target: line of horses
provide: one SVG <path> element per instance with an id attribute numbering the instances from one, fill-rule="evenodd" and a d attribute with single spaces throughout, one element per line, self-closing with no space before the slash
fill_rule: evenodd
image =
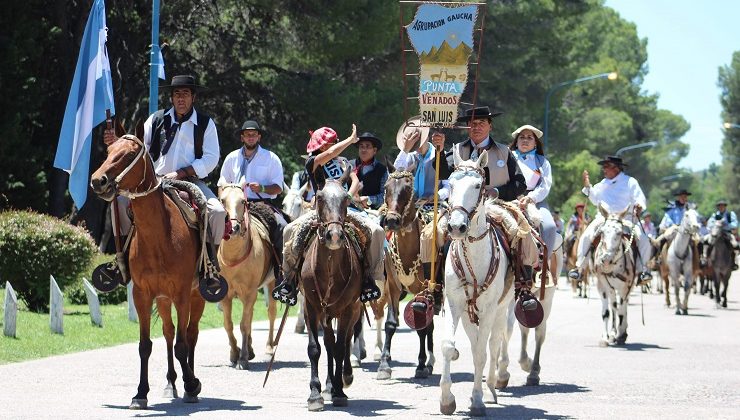
<path id="1" fill-rule="evenodd" d="M 108 158 L 92 176 L 91 184 L 97 195 L 109 200 L 123 190 L 138 195 L 131 202 L 137 229 L 131 243 L 130 269 L 134 287 L 134 301 L 140 321 L 140 382 L 130 408 L 147 408 L 151 308 L 154 301 L 162 321 L 168 356 L 167 387 L 170 397 L 177 397 L 174 358 L 180 362 L 184 383 L 184 402 L 196 402 L 202 386 L 194 373 L 194 356 L 198 338 L 198 325 L 205 303 L 198 291 L 196 257 L 201 253 L 197 234 L 186 225 L 174 203 L 161 191 L 148 154 L 137 136 L 125 135 L 108 147 Z M 460 356 L 454 338 L 461 321 L 471 345 L 474 375 L 470 415 L 485 416 L 482 385 L 484 365 L 490 363 L 486 383 L 496 402 L 496 390 L 508 386 L 508 342 L 513 332 L 514 316 L 513 278 L 506 255 L 486 216 L 486 207 L 491 203 L 481 194 L 487 157 L 484 151 L 475 162 L 455 159 L 456 169 L 450 178 L 449 212 L 439 231 L 452 238 L 445 262 L 444 339 L 440 347 L 443 364 L 440 385 L 440 412 L 451 415 L 456 409 L 449 364 Z M 344 389 L 353 383 L 352 360 L 353 339 L 364 309 L 359 300 L 363 267 L 359 249 L 351 242 L 355 234 L 345 219 L 349 202 L 342 180 L 330 181 L 316 194 L 316 232 L 305 251 L 300 276 L 300 290 L 305 299 L 302 318 L 308 333 L 308 353 L 311 365 L 308 410 L 322 411 L 327 398 L 336 406 L 345 406 L 349 401 Z M 236 369 L 247 369 L 254 354 L 251 335 L 252 310 L 260 287 L 274 285 L 269 239 L 264 226 L 251 215 L 239 185 L 222 188 L 220 198 L 231 220 L 231 238 L 222 242 L 217 256 L 230 290 L 221 304 L 230 348 L 229 360 Z M 418 269 L 419 250 L 419 223 L 414 204 L 413 174 L 390 177 L 386 187 L 386 228 L 395 236 L 397 255 L 386 255 L 387 279 L 383 298 L 372 306 L 377 327 L 378 380 L 392 377 L 391 341 L 399 323 L 401 290 L 416 294 L 428 286 Z M 605 215 L 606 220 L 592 271 L 599 279 L 599 293 L 604 297 L 605 341 L 624 342 L 627 336 L 626 308 L 632 282 L 617 277 L 634 278 L 634 261 L 624 257 L 631 251 L 623 234 L 623 214 Z M 544 320 L 536 329 L 536 346 L 533 360 L 526 351 L 528 330 L 520 325 L 523 345 L 518 363 L 528 372 L 527 385 L 539 385 L 539 360 L 555 288 L 546 278 L 556 279 L 562 267 L 562 247 L 560 242 L 552 256 L 550 273 L 542 273 L 538 287 L 544 287 Z M 419 332 L 419 361 L 415 376 L 424 377 L 431 375 L 435 362 L 432 324 Z M 236 296 L 243 301 L 241 346 L 233 335 L 231 303 Z M 329 366 L 323 393 L 318 368 L 321 346 L 318 337 L 321 328 Z M 265 352 L 274 353 L 275 301 L 269 301 L 270 332 Z M 387 312 L 383 345 L 379 329 L 385 307 Z M 173 304 L 177 313 L 177 329 L 172 322 L 171 310 Z M 301 208 L 290 201 L 285 204 L 297 212 Z M 611 332 L 608 322 L 611 307 Z"/>

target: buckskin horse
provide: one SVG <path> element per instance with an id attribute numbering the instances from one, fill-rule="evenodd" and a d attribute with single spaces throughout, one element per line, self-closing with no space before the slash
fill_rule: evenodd
<path id="1" fill-rule="evenodd" d="M 174 342 L 174 357 L 179 361 L 182 371 L 185 392 L 183 402 L 196 403 L 201 389 L 201 383 L 194 373 L 194 355 L 199 332 L 198 324 L 204 310 L 205 302 L 198 290 L 197 265 L 200 252 L 200 242 L 197 231 L 189 228 L 175 203 L 165 195 L 153 168 L 153 163 L 140 138 L 143 134 L 143 127 L 139 125 L 136 136 L 124 135 L 109 146 L 107 158 L 91 177 L 91 187 L 96 194 L 106 201 L 111 201 L 119 193 L 130 198 L 136 226 L 130 246 L 130 272 L 133 283 L 133 299 L 139 321 L 140 337 L 139 341 L 140 375 L 138 390 L 130 405 L 130 409 L 146 409 L 149 389 L 148 376 L 148 362 L 152 348 L 150 333 L 152 304 L 155 299 L 166 343 L 168 361 L 166 395 L 177 399 L 176 376 L 173 359 L 173 338 Z M 177 330 L 173 324 L 171 310 L 173 303 L 177 314 Z"/>
<path id="2" fill-rule="evenodd" d="M 455 334 L 460 318 L 471 345 L 474 365 L 474 375 L 470 411 L 471 416 L 486 416 L 482 387 L 483 370 L 487 361 L 486 346 L 490 349 L 491 365 L 495 365 L 505 326 L 507 305 L 501 303 L 513 298 L 513 289 L 510 282 L 506 282 L 508 260 L 487 219 L 484 201 L 484 168 L 487 163 L 488 156 L 485 150 L 476 161 L 460 161 L 458 154 L 454 155 L 456 169 L 450 177 L 449 217 L 446 221 L 446 227 L 452 239 L 445 265 L 445 308 L 448 314 L 445 318 L 446 332 L 442 343 L 443 369 L 440 381 L 440 411 L 447 416 L 456 410 L 455 396 L 451 392 L 452 379 L 449 364 L 460 356 L 455 346 Z M 495 369 L 491 370 L 487 382 L 496 402 Z"/>
<path id="3" fill-rule="evenodd" d="M 273 256 L 267 228 L 250 213 L 242 185 L 229 184 L 221 187 L 219 197 L 227 212 L 231 223 L 231 231 L 228 239 L 223 239 L 217 252 L 222 275 L 229 285 L 227 294 L 221 302 L 224 318 L 224 327 L 227 333 L 230 347 L 230 364 L 240 370 L 248 369 L 248 361 L 255 357 L 252 345 L 252 323 L 253 311 L 259 288 L 266 284 L 271 291 L 275 282 L 272 266 Z M 232 301 L 236 296 L 243 304 L 240 326 L 242 336 L 241 347 L 237 344 L 233 331 L 232 310 Z M 270 297 L 268 306 L 269 332 L 266 348 L 266 354 L 273 354 L 273 335 L 276 312 L 276 302 Z"/>
<path id="4" fill-rule="evenodd" d="M 420 240 L 422 223 L 417 215 L 413 185 L 415 165 L 395 171 L 391 164 L 389 168 L 390 174 L 385 186 L 385 199 L 386 211 L 383 228 L 392 232 L 386 252 L 385 264 L 386 276 L 386 292 L 384 298 L 388 304 L 385 326 L 385 338 L 376 377 L 382 380 L 391 378 L 392 370 L 390 366 L 391 356 L 391 342 L 399 324 L 400 304 L 400 297 L 403 289 L 415 295 L 425 290 L 428 286 L 425 280 L 421 264 L 421 251 Z M 427 378 L 432 372 L 435 359 L 433 352 L 433 336 L 434 324 L 433 320 L 426 328 L 417 331 L 419 339 L 418 365 L 415 374 L 415 378 Z M 378 303 L 373 306 L 374 313 L 382 313 L 382 303 Z M 429 352 L 429 360 L 425 349 L 425 344 Z"/>
<path id="5" fill-rule="evenodd" d="M 321 385 L 318 374 L 318 365 L 321 349 L 318 339 L 319 325 L 323 326 L 323 336 L 327 354 L 328 373 L 325 394 L 331 397 L 334 406 L 347 406 L 347 398 L 343 388 L 350 386 L 353 380 L 352 369 L 350 362 L 350 346 L 354 327 L 361 315 L 361 305 L 359 298 L 361 293 L 363 268 L 359 253 L 351 237 L 353 230 L 346 218 L 350 198 L 343 186 L 349 178 L 349 170 L 338 180 L 327 180 L 324 185 L 316 194 L 316 234 L 310 239 L 300 271 L 300 288 L 305 297 L 305 321 L 308 332 L 308 353 L 311 365 L 310 394 L 308 401 L 308 411 L 321 411 L 324 407 L 324 398 L 321 393 Z M 336 336 L 332 323 L 333 318 L 337 320 Z"/>

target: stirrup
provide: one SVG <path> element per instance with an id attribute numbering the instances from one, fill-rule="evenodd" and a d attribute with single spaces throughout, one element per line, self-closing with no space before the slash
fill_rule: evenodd
<path id="1" fill-rule="evenodd" d="M 275 287 L 272 291 L 272 296 L 276 301 L 280 301 L 284 304 L 291 306 L 295 306 L 297 303 L 297 291 L 295 287 L 287 281 L 283 281 Z"/>
<path id="2" fill-rule="evenodd" d="M 213 303 L 220 302 L 225 297 L 228 292 L 228 284 L 225 279 L 213 270 L 209 269 L 199 280 L 199 290 L 203 298 L 207 301 Z"/>
<path id="3" fill-rule="evenodd" d="M 638 276 L 636 285 L 639 286 L 652 280 L 652 275 L 647 271 L 642 271 Z"/>

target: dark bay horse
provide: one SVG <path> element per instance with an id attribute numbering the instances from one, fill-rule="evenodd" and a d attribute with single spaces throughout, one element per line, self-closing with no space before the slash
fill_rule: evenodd
<path id="1" fill-rule="evenodd" d="M 334 406 L 347 406 L 347 396 L 342 389 L 351 385 L 353 378 L 350 360 L 350 348 L 354 325 L 360 320 L 361 306 L 359 299 L 361 293 L 363 268 L 361 260 L 349 237 L 346 218 L 349 196 L 343 186 L 349 175 L 348 171 L 338 180 L 327 180 L 324 187 L 316 193 L 317 233 L 308 246 L 300 273 L 300 288 L 305 297 L 305 322 L 308 329 L 308 353 L 311 365 L 310 395 L 307 408 L 311 411 L 321 411 L 324 407 L 324 398 L 321 393 L 321 385 L 318 374 L 318 365 L 321 349 L 318 339 L 319 328 L 323 325 L 323 336 L 328 358 L 328 375 L 325 394 L 331 397 Z M 332 323 L 333 318 L 337 320 L 336 335 Z"/>
<path id="2" fill-rule="evenodd" d="M 199 332 L 198 324 L 204 310 L 205 302 L 197 289 L 197 264 L 200 248 L 197 231 L 189 228 L 180 212 L 172 200 L 164 194 L 153 168 L 153 163 L 141 140 L 134 135 L 124 135 L 109 146 L 107 158 L 91 177 L 91 187 L 96 194 L 107 201 L 114 200 L 117 192 L 130 198 L 135 221 L 135 232 L 130 245 L 129 265 L 133 286 L 133 298 L 139 320 L 140 338 L 139 342 L 140 374 L 138 390 L 130 405 L 130 409 L 146 409 L 149 389 L 148 376 L 148 362 L 152 348 L 150 332 L 152 302 L 156 299 L 157 310 L 162 321 L 163 334 L 166 340 L 168 365 L 166 394 L 177 399 L 175 383 L 177 376 L 174 368 L 173 353 L 181 365 L 185 391 L 183 402 L 198 402 L 201 384 L 194 374 L 194 352 Z M 172 319 L 171 308 L 174 303 L 178 321 L 176 331 Z"/>
<path id="3" fill-rule="evenodd" d="M 729 236 L 733 234 L 724 230 L 725 219 L 715 221 L 711 231 L 711 239 L 713 242 L 713 247 L 709 258 L 710 264 L 714 273 L 714 296 L 717 307 L 727 308 L 727 288 L 732 271 L 733 261 L 733 252 L 731 242 Z M 720 284 L 723 288 L 721 295 L 720 293 Z"/>
<path id="4" fill-rule="evenodd" d="M 387 278 L 384 300 L 388 303 L 387 315 L 385 325 L 385 339 L 377 374 L 377 379 L 391 379 L 392 371 L 389 363 L 391 359 L 391 342 L 399 324 L 400 304 L 400 296 L 404 288 L 410 293 L 416 295 L 428 287 L 422 269 L 420 240 L 422 225 L 418 217 L 415 204 L 416 198 L 413 187 L 415 165 L 409 168 L 401 168 L 398 172 L 390 165 L 391 173 L 385 185 L 385 203 L 387 208 L 383 227 L 392 233 L 389 247 L 386 251 L 385 266 Z M 418 364 L 415 374 L 415 378 L 427 378 L 432 372 L 434 363 L 433 342 L 434 321 L 425 328 L 417 331 L 419 342 Z M 373 310 L 382 313 L 382 304 L 380 299 Z M 427 348 L 430 353 L 427 359 Z"/>

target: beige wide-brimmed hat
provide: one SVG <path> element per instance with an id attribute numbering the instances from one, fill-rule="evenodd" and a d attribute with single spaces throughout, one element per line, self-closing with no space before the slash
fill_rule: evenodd
<path id="1" fill-rule="evenodd" d="M 516 139 L 519 134 L 523 131 L 525 130 L 529 130 L 533 132 L 538 139 L 541 139 L 543 135 L 543 132 L 537 128 L 531 125 L 526 124 L 518 128 L 513 132 L 511 133 L 512 139 Z"/>
<path id="2" fill-rule="evenodd" d="M 405 145 L 404 139 L 406 136 L 414 134 L 414 132 L 420 132 L 421 135 L 419 143 L 415 148 L 421 147 L 428 139 L 430 128 L 429 126 L 423 126 L 421 120 L 421 116 L 415 116 L 408 119 L 405 123 L 401 125 L 397 133 L 396 140 L 397 146 L 400 150 L 409 153 L 413 148 L 414 144 L 409 145 Z"/>

